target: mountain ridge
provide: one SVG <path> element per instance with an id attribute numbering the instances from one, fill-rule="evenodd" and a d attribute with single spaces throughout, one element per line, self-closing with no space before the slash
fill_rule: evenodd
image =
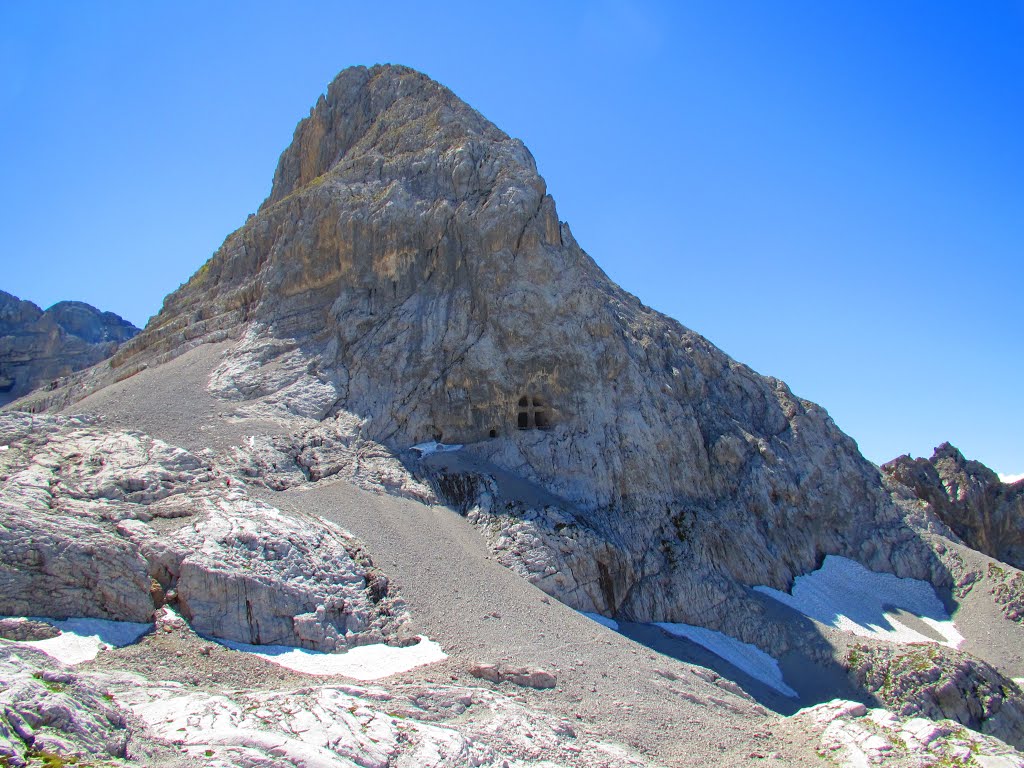
<path id="1" fill-rule="evenodd" d="M 121 344 L 137 334 L 139 329 L 113 312 L 103 312 L 85 302 L 73 301 L 59 301 L 44 311 L 32 302 L 22 300 L 0 290 L 0 406 L 27 394 L 37 387 L 91 366 L 111 356 Z"/>

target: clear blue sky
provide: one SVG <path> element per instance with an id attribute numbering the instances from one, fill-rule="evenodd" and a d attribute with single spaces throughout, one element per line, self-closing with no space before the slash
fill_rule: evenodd
<path id="1" fill-rule="evenodd" d="M 698 2 L 515 3 L 8 2 L 0 4 L 0 142 L 4 158 L 0 200 L 0 288 L 45 306 L 62 299 L 82 299 L 142 325 L 268 194 L 274 166 L 298 122 L 339 69 L 387 61 L 413 66 L 441 81 L 510 134 L 525 140 L 582 247 L 622 286 L 710 339 L 735 358 L 787 381 L 798 395 L 820 402 L 875 462 L 906 452 L 925 456 L 944 439 L 1003 473 L 1024 472 L 1024 277 L 1024 2 L 917 0 L 824 3 L 819 0 L 705 0 Z"/>

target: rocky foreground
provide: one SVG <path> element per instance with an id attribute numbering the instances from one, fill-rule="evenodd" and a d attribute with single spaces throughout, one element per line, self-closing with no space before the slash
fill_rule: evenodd
<path id="1" fill-rule="evenodd" d="M 13 765 L 42 763 L 46 754 L 170 766 L 533 765 L 596 766 L 687 765 L 689 751 L 731 764 L 815 765 L 820 752 L 851 766 L 873 757 L 892 765 L 1024 765 L 1007 741 L 1019 741 L 1024 699 L 1015 683 L 970 657 L 934 645 L 922 650 L 869 641 L 853 645 L 845 662 L 863 694 L 885 707 L 832 703 L 785 720 L 756 704 L 743 689 L 715 672 L 679 663 L 589 621 L 562 608 L 498 563 L 489 564 L 521 587 L 523 598 L 504 585 L 489 593 L 484 569 L 452 578 L 460 587 L 426 590 L 432 610 L 419 610 L 423 586 L 412 590 L 412 611 L 387 573 L 371 563 L 364 545 L 318 516 L 279 509 L 253 497 L 233 452 L 206 461 L 143 433 L 111 431 L 92 418 L 11 413 L 0 415 L 4 556 L 3 613 L 24 615 L 47 603 L 50 615 L 88 616 L 151 623 L 154 630 L 135 645 L 100 651 L 98 657 L 70 669 L 29 646 L 1 644 L 7 727 L 0 748 Z M 451 658 L 368 686 L 345 677 L 301 674 L 211 641 L 217 638 L 331 649 L 382 641 L 407 646 L 425 628 L 441 639 Z M 44 639 L 57 633 L 47 624 L 7 621 L 0 633 L 14 643 Z M 346 487 L 389 504 L 388 484 L 369 491 L 337 479 L 318 484 L 322 495 Z M 431 574 L 430 558 L 419 556 L 399 572 Z M 395 483 L 401 464 L 366 473 Z M 471 597 L 475 590 L 502 596 L 478 606 Z M 442 603 L 459 601 L 461 591 L 469 601 L 451 616 Z M 399 518 L 424 503 L 408 498 L 396 512 Z M 388 549 L 385 562 L 405 553 L 402 544 Z M 390 519 L 370 509 L 368 516 L 378 526 Z M 627 705 L 631 723 L 616 723 Z M 417 488 L 414 477 L 396 487 Z"/>

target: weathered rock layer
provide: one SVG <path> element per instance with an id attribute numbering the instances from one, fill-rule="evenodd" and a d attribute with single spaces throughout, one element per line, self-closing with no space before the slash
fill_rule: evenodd
<path id="1" fill-rule="evenodd" d="M 17 616 L 86 617 L 138 622 L 151 622 L 154 610 L 166 602 L 175 605 L 197 631 L 219 638 L 248 643 L 281 644 L 331 651 L 363 643 L 404 641 L 405 612 L 388 580 L 351 536 L 322 520 L 292 517 L 249 497 L 243 487 L 191 454 L 144 435 L 103 430 L 85 420 L 0 413 L 0 479 L 0 614 Z"/>

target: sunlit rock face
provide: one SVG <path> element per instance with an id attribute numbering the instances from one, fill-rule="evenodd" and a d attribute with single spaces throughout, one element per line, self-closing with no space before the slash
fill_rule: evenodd
<path id="1" fill-rule="evenodd" d="M 62 301 L 44 311 L 31 302 L 21 300 L 0 290 L 0 406 L 61 377 L 95 364 L 112 355 L 119 345 L 137 334 L 140 330 L 114 313 L 101 311 L 83 302 Z"/>
<path id="2" fill-rule="evenodd" d="M 175 606 L 197 631 L 213 637 L 248 643 L 283 644 L 330 652 L 374 642 L 404 642 L 407 616 L 389 581 L 350 535 L 319 519 L 297 519 L 249 496 L 245 489 L 193 454 L 142 434 L 104 430 L 85 417 L 70 418 L 0 412 L 0 417 L 0 517 L 0 615 L 23 616 L 83 617 L 147 623 L 164 603 Z"/>
<path id="3" fill-rule="evenodd" d="M 572 606 L 642 620 L 666 620 L 729 628 L 740 637 L 764 637 L 758 606 L 745 601 L 745 584 L 787 587 L 794 575 L 815 568 L 826 553 L 844 554 L 877 569 L 941 581 L 946 577 L 890 501 L 876 470 L 819 406 L 796 397 L 783 382 L 754 373 L 681 324 L 651 309 L 610 281 L 575 241 L 522 141 L 512 139 L 441 85 L 406 67 L 383 66 L 342 71 L 298 127 L 276 170 L 271 194 L 260 208 L 184 286 L 168 296 L 159 315 L 111 360 L 108 378 L 129 376 L 204 342 L 234 339 L 239 342 L 210 380 L 210 390 L 230 400 L 275 399 L 283 414 L 359 423 L 360 436 L 398 451 L 425 440 L 463 443 L 466 465 L 431 470 L 437 483 L 457 474 L 469 481 L 446 484 L 471 493 L 458 501 L 479 520 L 508 563 Z M 524 494 L 495 479 L 504 471 L 535 489 Z M 680 292 L 705 290 L 701 285 L 679 285 Z"/>
<path id="4" fill-rule="evenodd" d="M 907 487 L 921 500 L 928 503 L 936 515 L 969 546 L 1018 568 L 1024 568 L 1024 482 L 1004 484 L 996 473 L 980 462 L 966 459 L 958 449 L 947 442 L 937 447 L 930 459 L 901 456 L 882 466 L 882 471 L 893 480 Z"/>

